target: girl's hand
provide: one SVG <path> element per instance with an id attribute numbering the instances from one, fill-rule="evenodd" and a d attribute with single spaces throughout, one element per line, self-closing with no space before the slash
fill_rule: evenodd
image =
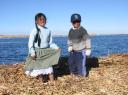
<path id="1" fill-rule="evenodd" d="M 58 47 L 57 52 L 61 51 L 61 48 L 59 48 Z"/>
<path id="2" fill-rule="evenodd" d="M 30 56 L 31 59 L 36 61 L 36 56 Z"/>

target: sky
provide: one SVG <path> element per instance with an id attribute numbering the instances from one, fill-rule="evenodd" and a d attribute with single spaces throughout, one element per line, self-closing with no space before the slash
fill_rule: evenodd
<path id="1" fill-rule="evenodd" d="M 69 30 L 72 26 L 71 21 L 70 23 L 70 18 L 73 13 L 78 13 L 81 15 L 82 19 L 81 25 L 91 34 L 128 34 L 128 0 L 1 0 L 0 3 L 0 35 L 13 35 L 22 34 L 29 35 L 31 31 L 35 25 L 34 18 L 37 13 L 41 12 L 45 14 L 47 18 L 47 22 L 46 26 L 51 30 L 53 35 L 68 35 Z"/>

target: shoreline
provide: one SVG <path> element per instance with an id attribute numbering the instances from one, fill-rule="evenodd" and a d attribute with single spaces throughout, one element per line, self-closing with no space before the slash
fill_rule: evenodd
<path id="1" fill-rule="evenodd" d="M 28 35 L 0 35 L 0 38 L 28 38 L 30 36 Z M 91 37 L 96 36 L 112 36 L 125 35 L 123 36 L 127 35 L 128 37 L 128 34 L 99 34 L 95 35 L 90 35 Z M 67 35 L 53 35 L 53 37 L 67 37 Z"/>

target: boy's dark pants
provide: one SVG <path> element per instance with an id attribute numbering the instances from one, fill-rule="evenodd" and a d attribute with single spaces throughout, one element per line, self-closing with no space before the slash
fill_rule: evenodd
<path id="1" fill-rule="evenodd" d="M 86 76 L 86 65 L 85 67 L 86 63 L 86 54 L 85 50 L 81 50 L 83 51 L 74 51 L 69 53 L 68 63 L 69 65 L 70 72 L 73 74 L 84 76 Z"/>

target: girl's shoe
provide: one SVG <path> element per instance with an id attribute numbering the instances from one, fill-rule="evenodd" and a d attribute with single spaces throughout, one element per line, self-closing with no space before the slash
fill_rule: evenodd
<path id="1" fill-rule="evenodd" d="M 47 75 L 49 76 L 49 80 L 52 81 L 54 81 L 54 75 L 52 74 Z"/>

